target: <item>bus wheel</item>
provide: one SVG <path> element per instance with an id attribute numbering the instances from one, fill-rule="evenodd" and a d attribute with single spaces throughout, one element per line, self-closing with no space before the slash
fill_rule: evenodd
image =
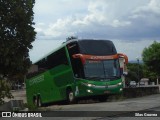
<path id="1" fill-rule="evenodd" d="M 42 107 L 42 104 L 40 96 L 38 96 L 37 101 L 37 107 Z"/>
<path id="2" fill-rule="evenodd" d="M 37 97 L 34 96 L 33 99 L 33 105 L 36 106 L 37 106 Z"/>
<path id="3" fill-rule="evenodd" d="M 67 90 L 67 100 L 69 104 L 72 104 L 76 102 L 76 101 L 73 91 L 69 90 Z"/>

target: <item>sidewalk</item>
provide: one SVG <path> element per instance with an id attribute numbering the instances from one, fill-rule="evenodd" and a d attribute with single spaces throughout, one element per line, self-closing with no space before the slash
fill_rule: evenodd
<path id="1" fill-rule="evenodd" d="M 6 98 L 4 100 L 5 102 L 9 102 L 11 100 L 23 100 L 24 103 L 28 102 L 26 100 L 26 90 L 25 89 L 21 89 L 19 90 L 12 90 L 11 92 L 14 97 L 15 98 L 10 99 Z"/>

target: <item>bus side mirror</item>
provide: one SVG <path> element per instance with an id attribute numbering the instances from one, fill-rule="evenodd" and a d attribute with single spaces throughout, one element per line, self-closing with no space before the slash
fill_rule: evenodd
<path id="1" fill-rule="evenodd" d="M 119 53 L 118 52 L 118 56 L 124 58 L 125 62 L 125 64 L 128 64 L 128 58 L 125 54 Z"/>
<path id="2" fill-rule="evenodd" d="M 86 61 L 82 54 L 75 54 L 71 56 L 74 58 L 80 58 L 81 61 L 83 65 L 84 65 Z"/>

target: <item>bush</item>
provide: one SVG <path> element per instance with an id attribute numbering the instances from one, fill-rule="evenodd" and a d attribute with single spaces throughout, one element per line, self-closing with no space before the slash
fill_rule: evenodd
<path id="1" fill-rule="evenodd" d="M 0 105 L 4 104 L 4 98 L 6 97 L 10 99 L 13 98 L 13 97 L 10 91 L 10 87 L 6 80 L 0 80 Z"/>
<path id="2" fill-rule="evenodd" d="M 25 103 L 24 106 L 26 108 L 27 108 L 32 111 L 37 111 L 38 109 L 38 107 L 37 106 Z"/>

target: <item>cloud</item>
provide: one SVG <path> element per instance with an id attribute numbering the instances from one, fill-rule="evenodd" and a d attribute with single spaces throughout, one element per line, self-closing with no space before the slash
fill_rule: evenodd
<path id="1" fill-rule="evenodd" d="M 67 17 L 62 11 L 63 18 L 58 18 L 55 22 L 47 24 L 45 28 L 41 26 L 37 25 L 36 26 L 36 30 L 38 33 L 37 38 L 40 39 L 65 39 L 66 37 L 74 35 L 79 36 L 83 38 L 87 37 L 92 38 L 97 38 L 97 37 L 113 39 L 136 39 L 148 38 L 150 37 L 152 39 L 156 37 L 159 38 L 160 34 L 155 31 L 159 30 L 160 23 L 159 22 L 159 13 L 160 9 L 158 0 L 151 0 L 147 2 L 141 1 L 142 2 L 135 1 L 134 4 L 129 4 L 129 2 L 128 1 L 120 2 L 120 0 L 113 1 L 101 0 L 97 0 L 93 1 L 91 0 L 85 4 L 89 4 L 85 7 L 82 7 L 84 9 L 80 9 L 81 7 L 78 7 L 77 4 L 72 8 L 78 8 L 74 14 L 73 16 L 73 12 L 71 8 L 66 6 L 68 5 L 70 6 L 72 0 L 70 0 L 69 4 L 65 1 L 64 1 L 67 5 L 64 7 L 64 5 L 62 5 L 64 8 L 69 8 L 71 9 L 66 11 L 72 11 L 71 14 L 67 14 Z M 83 0 L 78 4 L 82 5 L 84 1 Z M 58 8 L 55 9 L 58 10 Z"/>
<path id="2" fill-rule="evenodd" d="M 70 29 L 71 26 L 70 26 L 72 22 L 72 19 L 68 18 L 64 19 L 66 20 L 58 19 L 56 23 L 52 24 L 49 25 L 49 27 L 45 33 L 47 35 L 52 35 L 56 37 L 60 36 L 64 36 L 65 35 L 66 36 L 68 34 L 73 34 L 72 30 L 71 32 Z"/>
<path id="3" fill-rule="evenodd" d="M 35 29 L 37 31 L 37 35 L 36 40 L 33 44 L 33 50 L 30 51 L 30 56 L 33 61 L 43 54 L 47 53 L 60 44 L 55 41 L 60 40 L 60 43 L 70 36 L 77 36 L 80 38 L 107 39 L 113 40 L 117 48 L 118 52 L 126 53 L 129 57 L 129 60 L 133 60 L 137 57 L 140 57 L 142 52 L 143 48 L 148 46 L 155 40 L 160 40 L 160 21 L 159 23 L 160 17 L 160 0 L 136 0 L 132 1 L 128 0 L 83 0 L 44 0 L 37 0 L 34 9 L 35 13 L 35 17 L 34 21 L 36 22 Z M 43 50 L 46 53 L 42 53 Z"/>
<path id="4" fill-rule="evenodd" d="M 114 19 L 111 25 L 114 27 L 120 27 L 127 26 L 131 24 L 131 21 L 124 21 L 120 22 L 120 21 L 116 19 L 115 21 Z"/>
<path id="5" fill-rule="evenodd" d="M 114 6 L 114 2 L 109 2 L 105 0 L 100 0 L 102 1 L 96 0 L 98 1 L 91 1 L 88 3 L 87 10 L 83 16 L 78 16 L 79 13 L 75 13 L 75 15 L 67 16 L 64 18 L 60 18 L 55 22 L 48 24 L 48 26 L 45 30 L 44 28 L 42 29 L 41 30 L 37 24 L 36 28 L 37 32 L 42 32 L 42 30 L 43 30 L 43 35 L 47 36 L 48 37 L 50 36 L 51 39 L 60 39 L 73 35 L 84 37 L 88 36 L 92 33 L 95 34 L 106 31 L 107 32 L 103 33 L 101 34 L 106 34 L 106 38 L 108 36 L 113 36 L 105 33 L 110 33 L 110 31 L 116 32 L 117 31 L 113 29 L 116 28 L 121 28 L 129 26 L 132 24 L 131 21 L 125 20 L 126 19 L 121 19 L 121 16 L 117 18 L 115 17 L 117 12 L 117 11 L 115 12 L 114 10 L 110 10 L 110 5 Z"/>
<path id="6" fill-rule="evenodd" d="M 159 23 L 160 17 L 160 1 L 158 0 L 150 0 L 143 5 L 135 7 L 136 8 L 132 10 L 130 15 L 128 16 L 128 20 L 131 21 L 132 24 L 131 25 L 128 29 L 127 35 L 128 34 L 130 38 L 139 39 L 152 39 L 150 40 L 156 39 L 160 39 L 160 21 Z"/>
<path id="7" fill-rule="evenodd" d="M 144 39 L 146 40 L 133 41 L 135 42 L 131 41 L 119 40 L 113 40 L 113 44 L 114 43 L 118 53 L 123 53 L 127 55 L 129 59 L 129 61 L 137 60 L 136 59 L 137 57 L 141 59 L 142 61 L 142 55 L 141 57 L 144 48 L 149 46 L 150 45 L 155 41 L 153 40 L 148 40 Z"/>
<path id="8" fill-rule="evenodd" d="M 147 5 L 137 7 L 133 12 L 132 10 L 132 15 L 129 17 L 133 20 L 132 21 L 138 22 L 136 23 L 141 22 L 141 26 L 142 24 L 144 28 L 148 27 L 152 27 L 153 30 L 156 27 L 160 26 L 160 21 L 159 23 L 160 15 L 160 1 L 158 0 L 150 0 Z"/>
<path id="9" fill-rule="evenodd" d="M 141 13 L 139 14 L 144 13 L 150 13 L 160 15 L 160 1 L 158 0 L 150 0 L 150 2 L 145 6 L 141 6 L 134 10 L 134 13 L 139 13 L 137 14 Z"/>

